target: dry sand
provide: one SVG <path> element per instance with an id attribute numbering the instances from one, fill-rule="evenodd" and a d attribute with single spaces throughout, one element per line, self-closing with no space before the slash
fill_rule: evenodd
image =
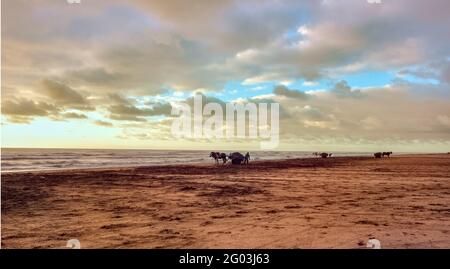
<path id="1" fill-rule="evenodd" d="M 365 157 L 346 157 L 326 159 L 300 159 L 254 162 L 249 165 L 217 167 L 212 164 L 109 169 L 100 169 L 6 174 L 2 174 L 2 248 L 64 248 L 67 240 L 73 238 L 79 239 L 83 248 L 360 248 L 371 236 L 379 239 L 383 248 L 450 248 L 450 154 L 405 156 L 377 159 Z"/>

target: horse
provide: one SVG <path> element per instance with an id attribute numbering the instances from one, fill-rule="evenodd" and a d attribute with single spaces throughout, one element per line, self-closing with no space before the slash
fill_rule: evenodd
<path id="1" fill-rule="evenodd" d="M 320 153 L 321 152 L 313 152 L 312 155 L 318 157 L 324 158 L 331 157 L 332 155 L 332 153 L 328 153 L 324 152 Z"/>
<path id="2" fill-rule="evenodd" d="M 382 157 L 386 156 L 389 157 L 391 157 L 389 156 L 393 153 L 391 152 L 383 152 L 382 155 Z"/>
<path id="3" fill-rule="evenodd" d="M 219 159 L 220 153 L 218 152 L 210 152 L 210 158 L 211 156 L 214 160 L 217 165 L 219 163 Z"/>
<path id="4" fill-rule="evenodd" d="M 210 158 L 211 157 L 215 160 L 216 164 L 219 164 L 219 159 L 222 159 L 224 165 L 227 161 L 227 157 L 225 153 L 215 152 L 211 152 L 210 154 Z"/>
<path id="5" fill-rule="evenodd" d="M 374 157 L 377 158 L 382 158 L 383 154 L 382 152 L 376 152 L 378 153 L 374 153 Z"/>
<path id="6" fill-rule="evenodd" d="M 323 153 L 318 154 L 320 157 L 325 158 L 333 156 L 332 155 L 332 153 L 328 153 L 323 152 Z"/>
<path id="7" fill-rule="evenodd" d="M 219 158 L 220 159 L 222 159 L 224 165 L 227 161 L 227 155 L 224 153 L 220 153 Z"/>

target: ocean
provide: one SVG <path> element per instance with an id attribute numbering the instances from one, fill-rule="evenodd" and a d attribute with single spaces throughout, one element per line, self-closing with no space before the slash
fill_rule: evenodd
<path id="1" fill-rule="evenodd" d="M 142 166 L 171 164 L 208 163 L 213 164 L 213 160 L 209 156 L 210 151 L 192 151 L 182 150 L 178 151 L 168 150 L 150 150 L 106 149 L 27 149 L 3 148 L 1 155 L 1 172 L 36 171 L 62 169 L 97 168 L 119 167 Z M 255 152 L 250 152 L 251 156 L 251 160 L 266 160 L 314 157 L 311 152 L 293 151 L 259 151 Z M 333 152 L 333 156 L 368 156 L 373 153 L 349 152 Z M 234 151 L 223 151 L 228 154 Z"/>

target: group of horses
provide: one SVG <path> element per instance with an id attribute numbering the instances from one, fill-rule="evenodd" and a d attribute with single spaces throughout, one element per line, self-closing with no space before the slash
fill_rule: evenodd
<path id="1" fill-rule="evenodd" d="M 377 158 L 381 158 L 385 156 L 390 157 L 391 154 L 393 154 L 393 152 L 376 152 L 378 153 L 374 153 L 374 157 Z"/>
<path id="2" fill-rule="evenodd" d="M 228 155 L 226 153 L 216 152 L 210 152 L 210 157 L 214 159 L 214 160 L 217 165 L 219 164 L 219 160 L 222 160 L 222 165 L 226 164 L 228 160 L 231 160 L 232 165 L 233 164 L 248 164 L 248 163 L 250 159 L 250 155 L 248 152 L 244 155 L 238 152 L 235 152 Z M 326 158 L 331 157 L 333 153 L 319 152 L 313 152 L 312 154 L 317 157 Z M 394 153 L 392 151 L 390 152 L 380 152 L 374 153 L 374 157 L 377 158 L 381 158 L 385 156 L 390 157 L 390 155 Z"/>
<path id="3" fill-rule="evenodd" d="M 214 159 L 216 164 L 218 165 L 219 164 L 219 160 L 222 160 L 222 165 L 226 164 L 227 160 L 231 160 L 232 165 L 233 164 L 241 164 L 243 163 L 247 165 L 250 159 L 250 155 L 248 152 L 244 155 L 238 152 L 235 152 L 228 155 L 226 153 L 214 152 L 210 152 L 210 157 Z"/>
<path id="4" fill-rule="evenodd" d="M 313 156 L 324 158 L 331 157 L 332 155 L 332 153 L 328 153 L 324 152 L 321 153 L 317 152 L 313 152 Z"/>
<path id="5" fill-rule="evenodd" d="M 389 152 L 380 152 L 374 153 L 374 157 L 376 158 L 380 158 L 385 157 L 385 156 L 390 157 L 391 153 L 392 154 L 394 153 L 391 151 Z M 332 156 L 332 153 L 328 153 L 324 152 L 320 153 L 321 152 L 313 152 L 313 155 L 317 157 L 327 158 Z"/>

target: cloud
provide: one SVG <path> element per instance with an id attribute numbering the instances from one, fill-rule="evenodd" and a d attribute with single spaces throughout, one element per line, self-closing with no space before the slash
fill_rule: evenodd
<path id="1" fill-rule="evenodd" d="M 358 98 L 362 97 L 365 95 L 360 91 L 362 90 L 355 89 L 351 89 L 351 88 L 346 81 L 341 81 L 337 83 L 336 83 L 334 87 L 332 88 L 330 92 L 338 97 L 343 98 L 349 97 Z"/>
<path id="2" fill-rule="evenodd" d="M 35 117 L 44 117 L 58 112 L 58 109 L 54 106 L 50 104 L 43 102 L 35 102 L 31 100 L 23 99 L 17 100 L 2 100 L 2 114 L 8 117 L 9 120 L 14 123 L 28 123 Z"/>
<path id="3" fill-rule="evenodd" d="M 65 74 L 66 79 L 73 80 L 79 83 L 87 85 L 91 85 L 101 87 L 107 87 L 113 86 L 117 87 L 119 85 L 127 85 L 122 82 L 128 81 L 124 74 L 118 73 L 113 73 L 108 71 L 103 67 L 95 67 L 97 68 L 90 67 L 86 67 L 88 68 L 80 69 L 68 70 Z"/>
<path id="4" fill-rule="evenodd" d="M 440 97 L 434 93 L 442 90 L 435 87 L 423 88 L 423 84 L 401 84 L 384 87 L 375 87 L 369 90 L 361 90 L 355 97 L 346 83 L 338 83 L 339 95 L 331 91 L 326 91 L 314 94 L 314 98 L 303 100 L 288 98 L 275 98 L 280 104 L 280 108 L 284 109 L 286 113 L 280 115 L 280 127 L 282 139 L 303 139 L 312 141 L 320 138 L 329 141 L 336 138 L 351 139 L 347 144 L 358 139 L 375 142 L 386 138 L 386 134 L 394 141 L 405 139 L 420 139 L 424 141 L 431 139 L 443 141 L 448 141 L 450 137 L 445 126 L 447 121 L 444 115 L 450 115 L 450 106 L 448 106 L 448 95 Z M 332 132 L 324 132 L 325 129 L 332 130 Z"/>
<path id="5" fill-rule="evenodd" d="M 298 110 L 299 116 L 306 119 L 311 120 L 317 121 L 321 121 L 329 119 L 329 116 L 327 115 L 319 109 L 314 107 L 312 107 L 309 105 L 305 105 L 305 106 L 299 109 Z"/>
<path id="6" fill-rule="evenodd" d="M 252 0 L 243 2 L 234 0 L 214 1 L 202 0 L 198 1 L 193 5 L 182 0 L 168 1 L 148 1 L 138 0 L 132 2 L 146 9 L 152 16 L 156 18 L 171 31 L 190 40 L 195 40 L 199 42 L 208 44 L 217 49 L 228 53 L 234 52 L 248 48 L 261 46 L 271 41 L 288 28 L 296 27 L 300 20 L 301 15 L 309 11 L 311 4 L 304 1 L 258 1 Z M 265 22 L 265 27 L 259 26 Z"/>
<path id="7" fill-rule="evenodd" d="M 172 107 L 170 103 L 165 103 L 155 102 L 157 103 L 152 102 L 151 103 L 147 103 L 147 105 L 151 105 L 151 109 L 150 116 L 160 116 L 162 115 L 167 116 L 171 115 L 171 111 Z"/>
<path id="8" fill-rule="evenodd" d="M 363 1 L 334 1 L 324 4 L 319 1 L 245 1 L 201 1 L 194 5 L 188 4 L 183 1 L 148 1 L 134 0 L 118 6 L 119 1 L 98 1 L 77 7 L 77 13 L 67 5 L 54 2 L 19 0 L 6 4 L 8 24 L 4 28 L 7 61 L 6 68 L 10 78 L 15 75 L 13 70 L 22 70 L 22 78 L 29 75 L 29 80 L 38 79 L 50 72 L 55 73 L 58 80 L 66 82 L 76 88 L 82 87 L 104 92 L 114 92 L 125 89 L 130 94 L 152 95 L 163 92 L 164 88 L 171 87 L 187 91 L 203 88 L 210 90 L 221 90 L 227 81 L 257 78 L 275 74 L 276 79 L 288 81 L 303 78 L 310 80 L 327 77 L 336 72 L 349 72 L 349 66 L 358 66 L 360 70 L 404 67 L 421 61 L 442 58 L 442 54 L 447 53 L 448 35 L 444 28 L 435 25 L 447 25 L 450 20 L 441 12 L 450 6 L 445 1 L 437 0 L 425 5 L 419 1 L 399 1 L 384 3 L 378 8 Z M 57 44 L 51 50 L 47 49 L 48 43 Z M 37 24 L 42 25 L 41 29 L 32 29 Z M 431 17 L 424 14 L 438 14 Z"/>
<path id="9" fill-rule="evenodd" d="M 61 116 L 66 119 L 87 119 L 88 117 L 86 115 L 73 112 L 68 112 L 61 115 Z"/>
<path id="10" fill-rule="evenodd" d="M 62 83 L 48 79 L 44 79 L 41 83 L 42 94 L 49 98 L 57 104 L 67 107 L 74 108 L 81 110 L 93 110 L 86 98 L 79 93 L 68 86 Z"/>
<path id="11" fill-rule="evenodd" d="M 446 82 L 448 84 L 450 84 L 450 64 L 443 70 L 442 75 L 442 80 Z"/>
<path id="12" fill-rule="evenodd" d="M 7 116 L 8 120 L 14 123 L 29 123 L 37 117 L 47 117 L 53 120 L 69 119 L 87 119 L 87 116 L 83 114 L 74 112 L 64 112 L 64 109 L 56 105 L 43 102 L 39 102 L 26 99 L 10 100 L 2 100 L 2 114 Z"/>
<path id="13" fill-rule="evenodd" d="M 6 115 L 29 116 L 44 116 L 48 115 L 52 111 L 56 111 L 56 108 L 46 103 L 37 103 L 30 100 L 22 99 L 16 101 L 7 100 L 2 103 L 2 113 Z"/>
<path id="14" fill-rule="evenodd" d="M 287 86 L 281 85 L 279 85 L 274 88 L 273 93 L 280 96 L 284 96 L 290 98 L 299 99 L 304 100 L 309 98 L 309 95 L 303 92 L 296 90 L 291 90 L 286 87 Z"/>
<path id="15" fill-rule="evenodd" d="M 438 75 L 436 79 L 442 81 L 443 83 L 450 84 L 450 58 L 445 59 L 447 60 L 438 61 L 429 65 L 430 70 Z"/>
<path id="16" fill-rule="evenodd" d="M 112 114 L 109 117 L 109 119 L 119 121 L 127 121 L 142 122 L 146 122 L 148 121 L 144 118 L 130 115 Z"/>
<path id="17" fill-rule="evenodd" d="M 427 62 L 423 64 L 403 69 L 397 72 L 397 76 L 401 79 L 407 78 L 408 76 L 416 79 L 429 80 L 427 81 L 433 80 L 436 82 L 443 84 L 450 84 L 450 59 L 442 59 L 435 61 Z"/>
<path id="18" fill-rule="evenodd" d="M 450 116 L 444 115 L 438 115 L 437 118 L 438 122 L 443 126 L 450 129 Z"/>
<path id="19" fill-rule="evenodd" d="M 114 93 L 116 94 L 109 94 L 108 97 L 108 102 L 112 102 L 113 104 L 120 105 L 130 105 L 134 104 L 134 101 L 120 94 Z"/>
<path id="20" fill-rule="evenodd" d="M 200 92 L 195 92 L 194 95 L 184 100 L 185 103 L 192 107 L 194 106 L 194 99 L 195 95 L 201 95 L 202 99 L 202 107 L 203 107 L 208 103 L 217 103 L 222 106 L 222 109 L 224 109 L 227 103 L 219 98 L 211 96 L 208 96 Z"/>
<path id="21" fill-rule="evenodd" d="M 368 116 L 370 117 L 364 118 L 366 119 L 361 120 L 362 127 L 366 130 L 376 130 L 382 128 L 382 123 L 379 119 L 372 117 Z"/>
<path id="22" fill-rule="evenodd" d="M 113 127 L 114 125 L 110 122 L 99 120 L 97 120 L 93 122 L 95 125 L 103 127 Z"/>
<path id="23" fill-rule="evenodd" d="M 170 115 L 171 111 L 171 105 L 168 103 L 150 103 L 152 104 L 147 104 L 148 108 L 139 108 L 133 105 L 129 105 L 122 104 L 112 105 L 107 108 L 110 113 L 110 119 L 116 120 L 135 121 L 144 122 L 146 121 L 145 117 L 154 116 L 162 116 L 162 115 L 166 116 Z"/>
<path id="24" fill-rule="evenodd" d="M 174 90 L 186 96 L 202 88 L 205 102 L 213 101 L 223 105 L 224 101 L 210 96 L 212 91 L 226 95 L 223 87 L 230 82 L 238 83 L 243 87 L 262 87 L 257 98 L 249 92 L 238 91 L 232 98 L 236 100 L 262 102 L 278 101 L 281 106 L 281 128 L 283 137 L 307 141 L 329 141 L 352 144 L 356 141 L 378 141 L 388 134 L 394 141 L 405 141 L 409 139 L 450 141 L 446 127 L 450 94 L 448 87 L 450 80 L 449 48 L 450 38 L 448 31 L 450 2 L 446 0 L 425 1 L 417 0 L 384 1 L 378 6 L 360 0 L 309 1 L 236 0 L 216 1 L 177 1 L 109 0 L 87 1 L 75 8 L 62 1 L 19 0 L 2 3 L 5 23 L 2 27 L 2 47 L 4 54 L 2 61 L 2 111 L 9 122 L 30 123 L 35 117 L 46 117 L 53 120 L 75 120 L 86 116 L 84 111 L 90 111 L 99 118 L 109 118 L 116 128 L 153 128 L 152 138 L 168 136 L 163 131 L 167 126 L 155 120 L 161 118 L 170 118 L 170 105 L 166 93 Z M 433 80 L 415 84 L 404 77 L 385 87 L 371 86 L 370 90 L 354 87 L 347 75 L 374 71 Z M 320 85 L 333 85 L 328 89 L 303 92 L 302 81 L 320 81 Z M 267 85 L 279 85 L 270 93 Z M 375 132 L 381 126 L 385 132 Z"/>

